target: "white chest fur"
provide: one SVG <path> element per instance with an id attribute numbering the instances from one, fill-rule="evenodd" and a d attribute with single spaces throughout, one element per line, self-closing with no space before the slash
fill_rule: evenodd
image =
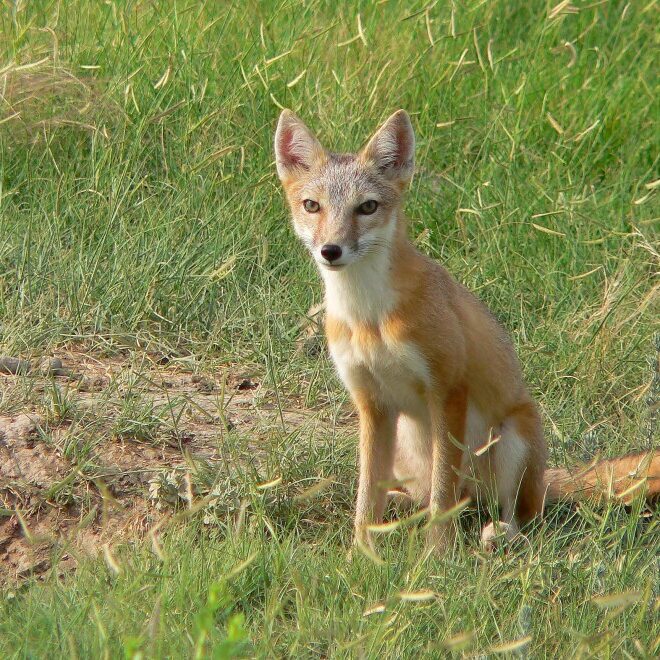
<path id="1" fill-rule="evenodd" d="M 322 271 L 326 293 L 325 299 L 327 312 L 335 318 L 349 324 L 362 323 L 376 323 L 390 313 L 396 303 L 396 294 L 388 284 L 387 263 L 381 259 L 370 259 L 350 265 L 350 270 L 333 272 Z"/>
<path id="2" fill-rule="evenodd" d="M 325 285 L 327 315 L 341 324 L 344 331 L 329 339 L 330 351 L 343 382 L 349 390 L 361 389 L 369 391 L 374 397 L 401 411 L 417 411 L 422 405 L 422 391 L 430 382 L 429 369 L 423 356 L 415 345 L 389 333 L 387 319 L 395 311 L 397 304 L 397 292 L 391 281 L 390 257 L 387 251 L 377 250 L 340 271 L 321 270 Z M 377 237 L 387 242 L 391 241 L 396 219 L 392 218 Z"/>
<path id="3" fill-rule="evenodd" d="M 321 272 L 325 285 L 326 310 L 331 316 L 349 324 L 364 323 L 376 324 L 395 308 L 397 296 L 391 281 L 391 259 L 389 250 L 384 247 L 392 242 L 396 224 L 396 218 L 393 214 L 386 224 L 361 235 L 360 240 L 362 245 L 374 244 L 369 253 L 352 261 L 346 268 L 336 271 L 330 271 L 321 267 Z"/>
<path id="4" fill-rule="evenodd" d="M 397 410 L 415 413 L 423 406 L 423 391 L 430 381 L 430 376 L 427 364 L 420 352 L 412 343 L 395 339 L 389 336 L 381 329 L 380 333 L 353 332 L 349 335 L 330 342 L 330 351 L 341 378 L 349 390 L 366 389 L 378 400 Z"/>

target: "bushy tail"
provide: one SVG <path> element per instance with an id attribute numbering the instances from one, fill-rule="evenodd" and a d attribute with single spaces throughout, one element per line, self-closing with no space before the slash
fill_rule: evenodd
<path id="1" fill-rule="evenodd" d="M 545 480 L 547 493 L 546 502 L 562 500 L 578 501 L 583 499 L 598 500 L 617 498 L 628 504 L 641 493 L 648 500 L 660 497 L 660 451 L 654 450 L 608 460 L 602 460 L 586 465 L 579 466 L 572 470 L 561 468 L 546 469 Z"/>

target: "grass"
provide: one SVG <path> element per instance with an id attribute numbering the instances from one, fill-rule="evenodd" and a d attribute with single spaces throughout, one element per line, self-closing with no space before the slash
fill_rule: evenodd
<path id="1" fill-rule="evenodd" d="M 477 514 L 469 514 L 454 554 L 445 561 L 424 557 L 415 525 L 381 540 L 382 566 L 359 554 L 347 561 L 355 463 L 353 429 L 334 423 L 347 400 L 325 355 L 310 358 L 294 351 L 300 318 L 322 293 L 313 267 L 293 236 L 273 168 L 272 134 L 280 106 L 293 108 L 335 149 L 355 149 L 394 108 L 408 108 L 418 136 L 417 170 L 407 205 L 414 239 L 489 304 L 513 336 L 532 390 L 542 406 L 554 464 L 658 445 L 654 416 L 657 396 L 658 145 L 654 44 L 657 3 L 478 1 L 445 3 L 252 1 L 242 3 L 37 1 L 5 3 L 0 11 L 0 337 L 1 352 L 32 358 L 75 345 L 99 356 L 154 351 L 210 369 L 258 374 L 276 401 L 303 400 L 314 407 L 317 423 L 307 428 L 268 428 L 260 435 L 263 461 L 252 461 L 249 433 L 218 434 L 226 464 L 217 475 L 200 469 L 194 478 L 217 497 L 204 525 L 200 516 L 186 516 L 168 526 L 156 555 L 148 542 L 110 548 L 103 559 L 85 561 L 75 573 L 5 590 L 0 603 L 0 652 L 4 657 L 327 656 L 403 657 L 516 653 L 539 657 L 658 657 L 658 511 L 605 509 L 554 510 L 526 544 L 487 560 L 476 549 Z M 130 398 L 117 419 L 117 432 L 157 436 L 168 414 Z M 77 415 L 73 403 L 53 390 L 49 400 L 55 416 Z M 332 483 L 315 497 L 294 498 L 321 478 Z M 280 476 L 282 482 L 262 491 L 256 485 Z M 15 412 L 16 402 L 2 397 L 0 407 Z"/>

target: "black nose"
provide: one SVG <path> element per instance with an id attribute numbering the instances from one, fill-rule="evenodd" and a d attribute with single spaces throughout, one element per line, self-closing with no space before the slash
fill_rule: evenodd
<path id="1" fill-rule="evenodd" d="M 342 254 L 342 250 L 340 246 L 335 244 L 327 244 L 321 247 L 321 254 L 327 261 L 332 262 L 340 258 Z"/>

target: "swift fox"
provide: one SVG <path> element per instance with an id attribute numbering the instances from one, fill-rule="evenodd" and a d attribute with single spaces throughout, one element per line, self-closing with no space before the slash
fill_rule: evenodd
<path id="1" fill-rule="evenodd" d="M 591 466 L 575 476 L 560 470 L 546 470 L 546 449 L 539 412 L 526 387 L 512 343 L 488 309 L 440 265 L 416 250 L 407 237 L 403 198 L 414 171 L 415 138 L 409 115 L 402 109 L 392 115 L 356 155 L 328 152 L 300 119 L 289 110 L 282 111 L 275 135 L 276 166 L 290 206 L 294 229 L 316 261 L 325 285 L 326 331 L 330 353 L 360 415 L 359 478 L 355 518 L 355 541 L 371 546 L 369 526 L 381 522 L 391 482 L 399 484 L 396 494 L 428 507 L 430 543 L 441 551 L 451 542 L 454 527 L 443 514 L 465 496 L 475 497 L 483 489 L 497 497 L 503 522 L 485 526 L 482 541 L 489 545 L 499 529 L 510 539 L 521 526 L 542 513 L 545 500 L 550 497 L 636 490 L 637 484 L 651 495 L 660 493 L 660 452 L 648 453 Z"/>

